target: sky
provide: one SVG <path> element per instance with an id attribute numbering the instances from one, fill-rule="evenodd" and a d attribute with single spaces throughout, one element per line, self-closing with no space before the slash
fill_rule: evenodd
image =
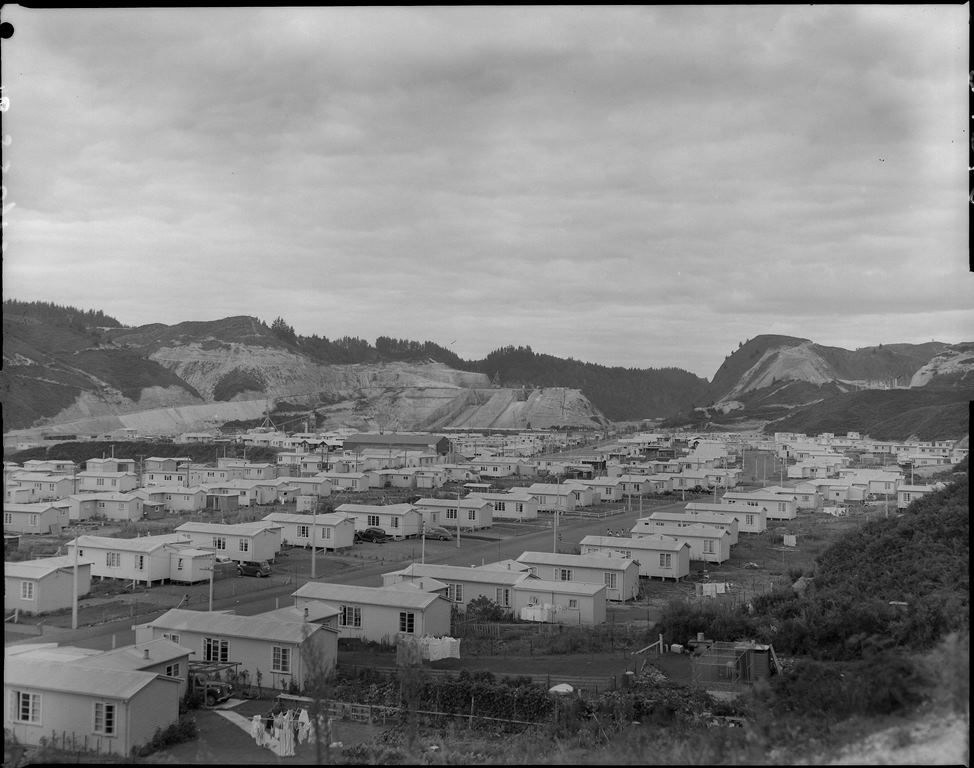
<path id="1" fill-rule="evenodd" d="M 4 164 L 3 297 L 101 310 L 129 326 L 252 315 L 269 323 L 280 315 L 302 335 L 431 340 L 470 360 L 508 344 L 607 366 L 684 368 L 709 379 L 739 343 L 763 333 L 787 334 L 850 349 L 883 343 L 974 340 L 974 282 L 968 258 L 968 5 L 385 7 L 35 10 L 5 4 L 0 14 L 15 30 L 2 44 Z"/>

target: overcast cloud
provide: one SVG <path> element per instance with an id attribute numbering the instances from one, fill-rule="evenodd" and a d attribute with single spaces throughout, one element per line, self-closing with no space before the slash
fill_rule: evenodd
<path id="1" fill-rule="evenodd" d="M 968 269 L 967 96 L 968 6 L 817 6 L 539 7 L 33 10 L 3 6 L 16 34 L 3 42 L 7 186 L 3 298 L 50 301 L 103 310 L 129 325 L 252 315 L 269 322 L 280 314 L 301 334 L 429 339 L 474 360 L 507 343 L 606 365 L 684 367 L 708 379 L 740 341 L 762 333 L 789 334 L 848 349 L 881 343 L 974 340 L 974 286 Z"/>

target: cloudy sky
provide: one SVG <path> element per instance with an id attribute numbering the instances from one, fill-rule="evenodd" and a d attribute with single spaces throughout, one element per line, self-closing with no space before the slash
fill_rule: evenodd
<path id="1" fill-rule="evenodd" d="M 563 7 L 30 10 L 7 5 L 1 14 L 16 30 L 2 45 L 6 135 L 3 298 L 49 301 L 102 310 L 128 325 L 252 315 L 269 322 L 280 314 L 301 334 L 432 340 L 472 360 L 508 343 L 606 365 L 682 367 L 709 378 L 739 342 L 762 333 L 785 333 L 848 349 L 881 343 L 974 340 L 974 281 L 968 269 L 968 6 Z"/>

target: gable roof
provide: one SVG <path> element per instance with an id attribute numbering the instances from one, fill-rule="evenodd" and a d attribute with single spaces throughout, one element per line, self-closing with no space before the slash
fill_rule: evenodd
<path id="1" fill-rule="evenodd" d="M 414 564 L 393 573 L 411 577 L 430 576 L 441 581 L 462 581 L 502 585 L 511 585 L 529 576 L 526 572 L 437 564 Z"/>
<path id="2" fill-rule="evenodd" d="M 197 522 L 188 522 L 175 527 L 176 531 L 191 533 L 218 534 L 225 534 L 251 536 L 262 533 L 267 530 L 281 528 L 265 519 L 264 520 L 246 523 L 230 524 L 224 524 Z"/>
<path id="3" fill-rule="evenodd" d="M 59 570 L 73 571 L 75 560 L 73 555 L 69 556 L 65 555 L 18 562 L 4 562 L 4 577 L 27 579 L 39 579 Z M 78 557 L 78 568 L 94 564 L 90 559 Z"/>
<path id="4" fill-rule="evenodd" d="M 278 523 L 287 524 L 291 523 L 302 524 L 310 524 L 313 522 L 319 525 L 335 525 L 347 523 L 354 524 L 354 518 L 348 516 L 342 513 L 335 512 L 331 513 L 307 514 L 275 512 L 264 516 L 263 520 L 273 523 Z"/>
<path id="5" fill-rule="evenodd" d="M 164 638 L 138 643 L 120 648 L 107 651 L 86 657 L 82 663 L 87 666 L 115 669 L 141 670 L 148 666 L 170 662 L 183 657 L 187 657 L 192 653 L 191 649 L 184 647 Z M 145 651 L 149 652 L 147 657 Z"/>
<path id="6" fill-rule="evenodd" d="M 383 505 L 373 505 L 365 504 L 345 503 L 340 505 L 336 508 L 336 512 L 341 512 L 351 514 L 382 514 L 403 515 L 409 512 L 415 512 L 413 505 L 406 503 Z"/>
<path id="7" fill-rule="evenodd" d="M 370 587 L 338 584 L 326 582 L 308 582 L 291 594 L 293 597 L 318 600 L 339 604 L 352 602 L 387 607 L 399 607 L 424 609 L 441 597 L 436 594 L 419 590 L 413 593 L 399 589 L 390 589 L 386 587 Z"/>
<path id="8" fill-rule="evenodd" d="M 121 538 L 84 535 L 66 542 L 66 547 L 77 543 L 79 547 L 106 548 L 129 551 L 150 553 L 168 545 L 181 544 L 190 544 L 188 538 L 177 533 L 131 538 Z"/>
<path id="9" fill-rule="evenodd" d="M 267 618 L 260 615 L 244 616 L 220 612 L 207 612 L 182 609 L 171 609 L 164 614 L 145 625 L 152 628 L 207 633 L 260 640 L 301 643 L 306 639 L 309 625 L 312 632 L 319 630 L 321 625 L 283 621 L 279 618 Z"/>
<path id="10" fill-rule="evenodd" d="M 637 521 L 630 531 L 634 533 L 662 533 L 679 538 L 691 537 L 696 538 L 719 538 L 732 535 L 729 530 L 717 528 L 713 526 L 700 523 L 683 524 L 675 522 L 671 523 L 660 521 Z"/>
<path id="11" fill-rule="evenodd" d="M 525 551 L 517 558 L 518 562 L 533 564 L 560 566 L 569 566 L 583 568 L 593 568 L 603 570 L 620 570 L 624 571 L 634 567 L 638 567 L 632 559 L 606 554 L 594 554 L 580 555 L 531 551 Z"/>
<path id="12" fill-rule="evenodd" d="M 686 541 L 682 541 L 670 536 L 659 534 L 647 534 L 637 537 L 621 537 L 588 535 L 582 538 L 580 544 L 593 546 L 610 547 L 621 549 L 636 549 L 673 552 L 690 546 Z"/>
<path id="13" fill-rule="evenodd" d="M 517 583 L 512 588 L 517 591 L 531 591 L 592 596 L 606 590 L 606 585 L 575 581 L 554 581 L 534 578 Z"/>
<path id="14" fill-rule="evenodd" d="M 155 673 L 118 669 L 107 675 L 103 668 L 87 666 L 76 662 L 56 663 L 20 657 L 15 662 L 4 664 L 4 683 L 11 686 L 110 698 L 128 700 L 160 676 Z"/>

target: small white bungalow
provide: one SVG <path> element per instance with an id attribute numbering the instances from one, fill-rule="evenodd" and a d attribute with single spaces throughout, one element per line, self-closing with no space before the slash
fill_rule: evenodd
<path id="1" fill-rule="evenodd" d="M 375 642 L 396 643 L 400 635 L 422 636 L 427 635 L 449 635 L 451 628 L 450 603 L 438 594 L 424 591 L 418 587 L 413 591 L 395 588 L 358 586 L 320 582 L 308 582 L 293 593 L 296 607 L 317 606 L 323 603 L 339 609 L 338 626 L 339 638 L 355 638 Z"/>
<path id="2" fill-rule="evenodd" d="M 512 491 L 506 493 L 500 492 L 492 493 L 479 491 L 470 493 L 467 498 L 479 497 L 491 504 L 493 511 L 493 519 L 514 520 L 519 522 L 537 520 L 538 516 L 538 502 L 535 497 L 523 491 Z"/>
<path id="3" fill-rule="evenodd" d="M 776 519 L 781 520 L 794 519 L 797 515 L 797 503 L 794 498 L 790 498 L 762 489 L 752 491 L 728 491 L 720 498 L 720 503 L 746 509 L 763 510 L 766 514 L 768 520 Z"/>
<path id="4" fill-rule="evenodd" d="M 673 537 L 679 541 L 686 541 L 690 546 L 690 559 L 719 563 L 726 561 L 730 556 L 730 533 L 726 530 L 719 529 L 712 526 L 700 524 L 682 525 L 675 523 L 662 523 L 651 521 L 637 521 L 632 529 L 632 537 L 656 534 Z"/>
<path id="5" fill-rule="evenodd" d="M 419 511 L 427 525 L 432 525 L 455 529 L 459 523 L 461 530 L 467 529 L 472 530 L 492 527 L 493 521 L 493 506 L 485 499 L 473 496 L 469 496 L 459 500 L 453 499 L 420 498 L 412 505 Z"/>
<path id="6" fill-rule="evenodd" d="M 652 578 L 681 580 L 690 574 L 690 544 L 669 536 L 657 535 L 649 535 L 638 537 L 584 536 L 580 543 L 581 554 L 588 554 L 610 552 L 617 553 L 624 557 L 632 558 L 639 565 L 639 575 Z"/>
<path id="7" fill-rule="evenodd" d="M 396 538 L 406 538 L 416 536 L 420 533 L 423 520 L 422 515 L 410 504 L 374 505 L 345 503 L 337 507 L 335 511 L 353 518 L 355 522 L 355 530 L 360 531 L 370 527 L 382 528 L 386 533 Z"/>
<path id="8" fill-rule="evenodd" d="M 631 559 L 615 555 L 610 552 L 580 555 L 531 551 L 527 551 L 518 556 L 517 561 L 529 566 L 533 575 L 541 579 L 555 581 L 575 581 L 592 584 L 603 584 L 606 589 L 606 599 L 614 601 L 628 601 L 638 597 L 639 587 L 639 566 Z"/>
<path id="9" fill-rule="evenodd" d="M 572 511 L 578 506 L 578 502 L 570 487 L 562 484 L 537 483 L 525 488 L 519 487 L 511 489 L 513 492 L 524 493 L 534 498 L 537 502 L 539 511 L 562 512 Z"/>
<path id="10" fill-rule="evenodd" d="M 153 621 L 135 627 L 136 643 L 163 638 L 195 651 L 195 660 L 206 662 L 237 662 L 252 681 L 259 670 L 263 676 L 263 684 L 276 689 L 287 689 L 292 683 L 302 688 L 315 669 L 307 662 L 314 657 L 321 670 L 327 672 L 334 669 L 337 661 L 337 630 L 324 624 L 309 620 L 287 620 L 278 615 L 265 616 L 259 615 L 245 616 L 216 611 L 212 612 L 172 609 Z"/>
<path id="11" fill-rule="evenodd" d="M 18 610 L 34 614 L 39 614 L 71 607 L 73 603 L 74 557 L 57 556 L 25 561 L 4 563 L 5 579 L 5 595 L 4 606 L 6 611 Z M 78 558 L 78 597 L 90 593 L 91 579 L 91 560 Z"/>
<path id="12" fill-rule="evenodd" d="M 313 476 L 293 477 L 288 479 L 289 484 L 297 488 L 299 495 L 321 498 L 330 496 L 332 492 L 332 483 L 327 479 L 314 474 Z"/>
<path id="13" fill-rule="evenodd" d="M 706 502 L 688 502 L 684 511 L 687 515 L 694 515 L 699 512 L 714 512 L 732 516 L 737 520 L 739 533 L 761 533 L 767 529 L 767 515 L 764 511 L 752 507 L 744 508 L 734 505 Z M 699 522 L 705 522 L 702 518 Z"/>
<path id="14" fill-rule="evenodd" d="M 117 492 L 122 493 L 131 491 L 138 487 L 137 475 L 133 472 L 96 472 L 84 471 L 77 474 L 79 492 Z"/>
<path id="15" fill-rule="evenodd" d="M 514 568 L 506 569 L 483 567 L 469 567 L 440 564 L 426 564 L 414 563 L 405 568 L 382 574 L 383 586 L 388 587 L 399 582 L 412 582 L 430 578 L 447 585 L 446 597 L 448 602 L 454 605 L 459 611 L 465 611 L 468 604 L 474 599 L 485 597 L 503 608 L 513 610 L 514 607 L 511 588 L 522 579 L 530 577 L 528 572 Z"/>
<path id="16" fill-rule="evenodd" d="M 897 488 L 897 509 L 906 509 L 913 501 L 943 487 L 937 483 L 932 485 L 902 485 Z"/>
<path id="17" fill-rule="evenodd" d="M 515 615 L 524 620 L 572 625 L 594 626 L 606 622 L 606 585 L 574 581 L 552 581 L 535 578 L 528 578 L 516 584 L 512 589 Z"/>
<path id="18" fill-rule="evenodd" d="M 334 491 L 360 492 L 369 490 L 369 476 L 361 472 L 322 472 L 317 475 L 332 483 Z"/>
<path id="19" fill-rule="evenodd" d="M 342 513 L 335 512 L 314 515 L 291 513 L 272 513 L 265 515 L 263 519 L 281 527 L 282 545 L 309 546 L 313 544 L 317 547 L 333 551 L 352 547 L 354 543 L 355 519 Z"/>
<path id="20" fill-rule="evenodd" d="M 235 561 L 273 561 L 282 546 L 282 529 L 280 525 L 264 521 L 257 521 L 249 523 L 226 524 L 195 522 L 188 522 L 176 527 L 174 531 L 187 537 L 194 547 L 209 550 Z"/>
<path id="21" fill-rule="evenodd" d="M 697 511 L 689 513 L 684 510 L 676 510 L 672 511 L 657 511 L 644 518 L 640 518 L 637 522 L 648 521 L 660 524 L 675 523 L 681 525 L 688 525 L 702 523 L 722 530 L 726 530 L 731 534 L 730 543 L 731 547 L 739 542 L 739 525 L 735 516 L 726 512 L 712 511 Z"/>
<path id="22" fill-rule="evenodd" d="M 613 502 L 623 499 L 622 484 L 618 478 L 602 477 L 591 479 L 573 481 L 579 484 L 587 486 L 595 490 L 601 502 Z"/>
<path id="23" fill-rule="evenodd" d="M 197 572 L 207 567 L 212 567 L 213 555 L 209 552 L 209 562 L 199 554 L 179 554 L 186 550 L 194 550 L 192 543 L 187 537 L 176 533 L 127 539 L 84 535 L 69 541 L 65 545 L 69 557 L 73 559 L 75 546 L 78 546 L 78 559 L 92 562 L 91 574 L 102 579 L 109 578 L 150 585 L 167 581 L 200 581 L 204 578 L 188 578 L 177 568 L 181 556 L 188 575 L 194 575 L 187 567 L 194 559 Z"/>
<path id="24" fill-rule="evenodd" d="M 3 504 L 3 528 L 5 533 L 42 534 L 58 533 L 69 524 L 69 511 L 62 506 L 57 506 L 55 502 L 36 502 L 23 504 Z"/>

